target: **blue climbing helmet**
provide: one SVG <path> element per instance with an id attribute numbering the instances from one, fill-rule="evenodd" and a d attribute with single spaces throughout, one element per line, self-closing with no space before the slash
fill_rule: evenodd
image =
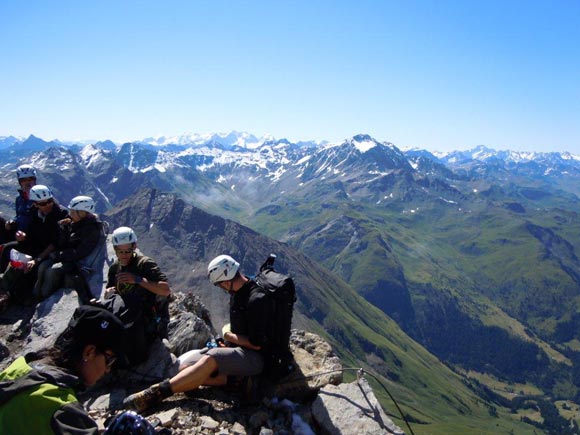
<path id="1" fill-rule="evenodd" d="M 115 416 L 108 426 L 103 435 L 157 435 L 158 433 L 152 425 L 144 417 L 133 411 L 126 411 Z"/>

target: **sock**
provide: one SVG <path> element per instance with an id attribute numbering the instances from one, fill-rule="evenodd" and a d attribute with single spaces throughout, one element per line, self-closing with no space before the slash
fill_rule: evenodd
<path id="1" fill-rule="evenodd" d="M 159 384 L 159 391 L 163 399 L 171 396 L 175 393 L 171 390 L 170 380 L 166 379 Z"/>

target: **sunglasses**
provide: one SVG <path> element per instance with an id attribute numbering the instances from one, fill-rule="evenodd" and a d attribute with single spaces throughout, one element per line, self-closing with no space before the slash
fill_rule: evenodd
<path id="1" fill-rule="evenodd" d="M 134 251 L 134 249 L 115 249 L 115 252 L 118 254 L 132 254 Z"/>
<path id="2" fill-rule="evenodd" d="M 102 355 L 104 356 L 106 364 L 106 367 L 111 368 L 116 361 L 117 359 L 118 358 L 114 355 L 110 355 L 106 353 L 103 352 Z"/>
<path id="3" fill-rule="evenodd" d="M 43 201 L 39 201 L 35 202 L 35 205 L 38 207 L 43 207 L 48 205 L 54 202 L 53 201 L 52 199 L 48 199 L 50 200 Z"/>

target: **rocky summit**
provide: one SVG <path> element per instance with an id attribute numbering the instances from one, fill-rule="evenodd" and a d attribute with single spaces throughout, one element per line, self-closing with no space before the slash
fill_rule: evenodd
<path id="1" fill-rule="evenodd" d="M 291 347 L 298 369 L 274 385 L 258 377 L 252 390 L 242 391 L 238 388 L 203 388 L 187 394 L 178 394 L 153 407 L 144 415 L 156 428 L 159 433 L 174 434 L 363 434 L 403 434 L 383 410 L 361 371 L 357 380 L 343 384 L 343 366 L 329 344 L 318 335 L 298 330 L 292 330 Z M 198 297 L 191 294 L 177 293 L 172 298 L 170 309 L 169 339 L 152 346 L 149 359 L 137 367 L 112 372 L 96 386 L 82 393 L 80 397 L 85 407 L 103 430 L 110 419 L 121 412 L 122 399 L 129 394 L 176 373 L 177 367 L 177 355 L 189 350 L 203 347 L 213 336 L 213 328 L 208 311 Z M 5 368 L 14 358 L 50 345 L 66 325 L 71 314 L 79 303 L 76 294 L 72 289 L 62 289 L 35 307 L 12 306 L 0 316 L 0 369 Z"/>

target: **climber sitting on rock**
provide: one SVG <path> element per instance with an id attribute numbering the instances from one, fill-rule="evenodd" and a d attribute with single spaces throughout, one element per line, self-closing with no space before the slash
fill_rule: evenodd
<path id="1" fill-rule="evenodd" d="M 189 365 L 181 365 L 180 370 L 174 377 L 127 397 L 123 403 L 126 408 L 142 411 L 159 401 L 176 393 L 197 389 L 200 385 L 217 386 L 227 385 L 228 381 L 242 377 L 248 380 L 262 372 L 269 350 L 271 341 L 270 332 L 275 319 L 273 302 L 259 287 L 256 283 L 239 272 L 239 263 L 229 256 L 221 255 L 211 261 L 208 267 L 208 277 L 211 283 L 230 294 L 230 319 L 231 329 L 223 335 L 227 345 L 213 348 L 197 354 L 197 358 L 189 361 Z"/>
<path id="2" fill-rule="evenodd" d="M 15 200 L 15 208 L 16 214 L 14 218 L 4 222 L 5 227 L 2 235 L 3 243 L 0 258 L 0 273 L 6 270 L 10 259 L 10 252 L 17 244 L 16 231 L 27 231 L 33 210 L 33 200 L 29 198 L 29 193 L 32 187 L 36 185 L 37 175 L 36 169 L 30 165 L 20 165 L 16 170 L 16 174 L 19 186 L 18 194 Z"/>
<path id="3" fill-rule="evenodd" d="M 167 338 L 167 324 L 169 320 L 168 303 L 168 297 L 171 291 L 165 275 L 154 260 L 137 252 L 137 237 L 133 229 L 126 227 L 119 227 L 112 233 L 112 242 L 117 259 L 109 268 L 107 285 L 104 299 L 102 303 L 114 312 L 119 311 L 118 302 L 122 303 L 120 317 L 128 327 L 129 345 L 127 353 L 130 364 L 135 365 L 145 360 L 149 354 L 150 346 L 156 338 Z M 121 301 L 114 300 L 121 297 Z"/>
<path id="4" fill-rule="evenodd" d="M 75 288 L 78 292 L 81 303 L 88 303 L 90 299 L 100 298 L 103 287 L 103 268 L 106 257 L 106 226 L 95 213 L 95 201 L 89 196 L 77 196 L 71 200 L 69 206 L 69 217 L 59 221 L 62 230 L 56 250 L 49 255 L 49 261 L 44 261 L 40 264 L 37 281 L 34 288 L 34 295 L 39 300 L 43 300 L 63 286 Z"/>
<path id="5" fill-rule="evenodd" d="M 30 189 L 29 196 L 33 203 L 33 212 L 26 232 L 21 230 L 16 232 L 17 243 L 15 247 L 17 252 L 28 255 L 28 261 L 19 263 L 15 261 L 10 264 L 3 275 L 0 286 L 1 292 L 0 300 L 8 297 L 17 303 L 27 303 L 32 301 L 32 290 L 36 281 L 37 273 L 40 264 L 48 258 L 50 253 L 54 251 L 59 237 L 59 226 L 58 222 L 66 217 L 69 212 L 57 202 L 50 188 L 44 185 L 37 185 Z"/>

